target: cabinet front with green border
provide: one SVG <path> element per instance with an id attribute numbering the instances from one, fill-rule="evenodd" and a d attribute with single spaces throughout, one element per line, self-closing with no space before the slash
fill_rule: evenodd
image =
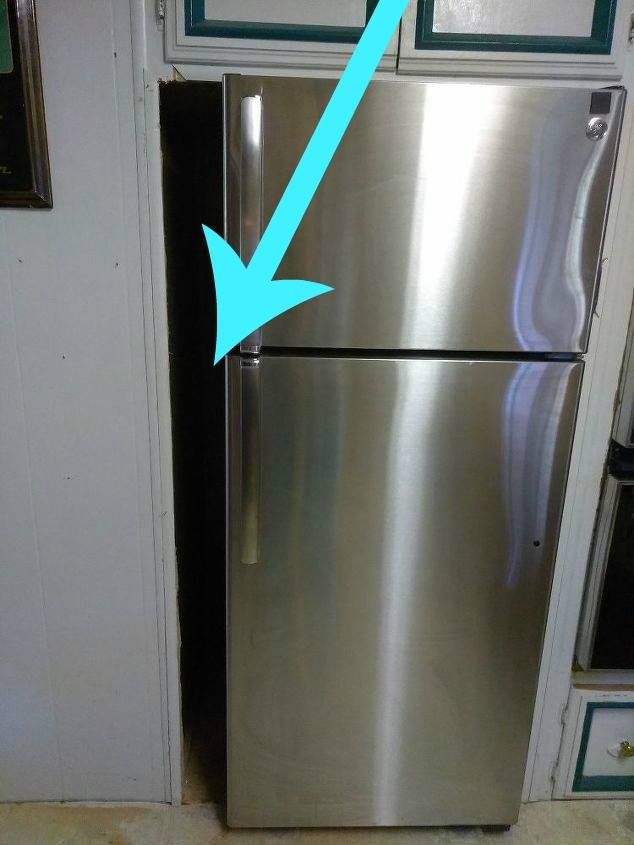
<path id="1" fill-rule="evenodd" d="M 620 75 L 620 61 L 626 48 L 629 28 L 629 0 L 516 0 L 412 0 L 405 15 L 399 69 L 424 72 L 423 68 L 440 72 L 465 72 L 506 75 L 579 76 L 618 79 Z"/>
<path id="2" fill-rule="evenodd" d="M 394 70 L 401 72 L 422 75 L 569 78 L 619 81 L 628 42 L 631 0 L 447 0 L 409 0 L 400 31 L 393 36 L 379 69 Z M 165 33 L 166 59 L 177 64 L 198 63 L 230 69 L 343 69 L 379 0 L 192 0 L 165 0 Z"/>
<path id="3" fill-rule="evenodd" d="M 220 37 L 353 44 L 357 42 L 378 0 L 356 0 L 352 2 L 324 2 L 316 3 L 312 0 L 280 0 L 276 3 L 263 3 L 250 0 L 185 0 L 185 32 L 187 36 Z"/>
<path id="4" fill-rule="evenodd" d="M 265 3 L 260 0 L 168 0 L 166 11 L 166 51 L 168 59 L 214 64 L 272 66 L 344 67 L 379 0 L 271 0 Z M 395 35 L 381 67 L 395 69 L 398 39 Z"/>
<path id="5" fill-rule="evenodd" d="M 631 752 L 634 745 L 634 701 L 629 702 L 589 702 L 586 707 L 572 790 L 573 794 L 597 792 L 610 793 L 634 793 L 634 757 Z"/>

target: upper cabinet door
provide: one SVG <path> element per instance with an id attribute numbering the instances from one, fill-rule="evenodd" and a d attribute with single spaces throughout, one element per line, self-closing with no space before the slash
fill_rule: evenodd
<path id="1" fill-rule="evenodd" d="M 490 0 L 412 0 L 404 17 L 399 68 L 400 72 L 523 76 L 560 78 L 573 77 L 620 79 L 630 26 L 630 0 Z"/>
<path id="2" fill-rule="evenodd" d="M 178 62 L 194 62 L 214 65 L 252 67 L 300 67 L 340 69 L 344 68 L 378 0 L 271 0 L 265 3 L 261 0 L 166 0 L 166 59 Z M 395 69 L 399 34 L 395 33 L 379 67 L 383 69 Z"/>

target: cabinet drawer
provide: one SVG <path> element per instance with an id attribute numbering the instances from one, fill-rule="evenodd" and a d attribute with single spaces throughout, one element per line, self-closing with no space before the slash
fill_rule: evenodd
<path id="1" fill-rule="evenodd" d="M 634 797 L 634 685 L 620 688 L 598 687 L 572 687 L 569 699 L 554 791 L 554 798 L 581 798 Z"/>
<path id="2" fill-rule="evenodd" d="M 634 700 L 630 702 L 589 702 L 586 706 L 579 751 L 573 784 L 573 792 L 601 792 L 634 791 Z"/>

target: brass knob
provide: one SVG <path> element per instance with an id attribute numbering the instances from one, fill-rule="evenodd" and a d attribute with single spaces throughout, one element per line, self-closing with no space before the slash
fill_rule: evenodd
<path id="1" fill-rule="evenodd" d="M 620 743 L 619 750 L 619 757 L 624 758 L 634 758 L 634 746 L 628 740 L 624 740 Z"/>

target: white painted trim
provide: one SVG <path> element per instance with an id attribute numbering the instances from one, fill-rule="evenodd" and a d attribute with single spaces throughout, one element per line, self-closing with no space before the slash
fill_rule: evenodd
<path id="1" fill-rule="evenodd" d="M 572 682 L 574 686 L 629 687 L 634 688 L 634 670 L 592 670 L 590 671 L 577 671 L 572 673 Z"/>
<path id="2" fill-rule="evenodd" d="M 235 73 L 244 71 L 250 75 L 259 75 L 269 77 L 309 78 L 314 79 L 339 79 L 341 75 L 341 69 L 315 68 L 297 68 L 258 66 L 237 69 L 228 65 L 183 64 L 179 63 L 172 66 L 180 81 L 221 81 L 225 73 Z M 373 80 L 396 82 L 400 81 L 393 70 L 379 70 L 373 75 Z"/>
<path id="3" fill-rule="evenodd" d="M 583 723 L 583 715 L 585 715 L 585 706 L 582 707 L 582 697 L 572 688 L 565 713 L 565 718 L 562 722 L 563 732 L 558 761 L 554 774 L 553 798 L 561 798 L 565 796 L 572 768 L 574 778 L 574 766 L 573 759 L 576 763 L 578 754 Z"/>
<path id="4" fill-rule="evenodd" d="M 131 0 L 131 14 L 140 234 L 148 400 L 158 618 L 157 623 L 162 698 L 163 744 L 166 778 L 165 799 L 179 805 L 182 797 L 182 740 L 176 559 L 174 521 L 168 345 L 163 224 L 162 213 L 160 135 L 157 76 L 147 73 L 148 47 L 146 33 L 154 16 L 153 0 Z"/>
<path id="5" fill-rule="evenodd" d="M 592 799 L 596 800 L 625 799 L 634 797 L 634 792 L 573 792 L 573 784 L 580 747 L 587 706 L 588 702 L 600 702 L 617 703 L 634 701 L 634 691 L 594 690 L 573 687 L 570 692 L 567 716 L 562 739 L 559 763 L 557 767 L 553 792 L 553 799 Z"/>
<path id="6" fill-rule="evenodd" d="M 155 334 L 157 432 L 157 450 L 160 463 L 161 509 L 159 516 L 162 535 L 163 586 L 165 606 L 164 628 L 166 659 L 166 679 L 170 762 L 171 798 L 173 804 L 180 804 L 182 799 L 182 756 L 183 750 L 180 666 L 180 638 L 178 614 L 178 591 L 174 517 L 171 412 L 165 260 L 162 191 L 162 162 L 160 144 L 158 82 L 146 82 L 145 106 L 150 227 L 151 286 Z"/>
<path id="7" fill-rule="evenodd" d="M 142 338 L 133 338 L 132 343 L 138 347 L 135 384 L 138 390 L 146 389 L 146 394 L 138 403 L 144 410 L 140 413 L 137 450 L 143 454 L 143 461 L 139 463 L 138 472 L 143 473 L 144 488 L 149 490 L 151 509 L 147 508 L 147 526 L 142 535 L 148 538 L 144 559 L 154 560 L 152 571 L 143 573 L 144 600 L 148 643 L 147 660 L 149 664 L 149 675 L 154 681 L 149 689 L 149 707 L 161 727 L 158 739 L 152 746 L 153 776 L 156 792 L 166 801 L 169 796 L 169 757 L 165 727 L 164 662 L 161 650 L 162 637 L 159 632 L 157 649 L 157 617 L 159 628 L 164 611 L 164 598 L 162 592 L 162 567 L 156 565 L 159 553 L 156 515 L 159 503 L 157 498 L 152 450 L 152 431 L 155 426 L 154 417 L 152 340 L 148 331 L 145 293 L 147 276 L 143 253 L 143 217 L 144 199 L 141 190 L 139 159 L 140 127 L 137 114 L 138 94 L 138 33 L 144 38 L 144 30 L 135 29 L 135 4 L 113 3 L 113 22 L 117 51 L 114 56 L 120 60 L 115 63 L 119 109 L 120 131 L 134 150 L 124 174 L 125 188 L 130 198 L 124 207 L 136 210 L 133 218 L 126 220 L 128 247 L 140 272 L 142 282 L 140 290 L 137 273 L 131 280 L 128 301 L 137 308 L 137 318 L 130 323 L 137 326 L 142 321 L 144 329 Z M 121 78 L 121 60 L 123 52 L 129 56 L 129 65 L 125 65 L 125 76 Z M 156 687 L 160 689 L 160 700 L 156 701 Z"/>
<path id="8" fill-rule="evenodd" d="M 179 81 L 220 81 L 225 73 L 242 73 L 271 77 L 312 78 L 339 78 L 341 74 L 340 70 L 324 68 L 315 69 L 309 67 L 295 68 L 266 66 L 262 65 L 236 68 L 230 65 L 190 64 L 177 62 L 171 66 L 175 78 Z M 482 85 L 512 85 L 516 87 L 533 87 L 599 88 L 604 87 L 609 83 L 599 78 L 590 76 L 566 79 L 542 78 L 538 76 L 515 78 L 504 76 L 481 77 L 473 73 L 469 75 L 455 75 L 463 83 L 473 82 Z M 379 70 L 373 75 L 373 80 L 387 81 L 397 84 L 405 82 L 431 82 L 439 84 L 451 84 L 457 80 L 447 76 L 439 76 L 429 72 L 405 76 L 399 74 L 393 70 Z"/>
<path id="9" fill-rule="evenodd" d="M 613 417 L 621 364 L 624 352 L 633 292 L 634 240 L 630 235 L 634 227 L 634 102 L 631 94 L 626 107 L 622 140 L 604 252 L 607 260 L 604 267 L 603 280 L 590 340 L 569 477 L 545 639 L 524 790 L 524 800 L 548 800 L 552 794 L 551 776 L 561 741 L 561 714 L 566 705 L 570 688 L 572 663 L 585 577 Z M 634 87 L 634 61 L 631 48 L 628 53 L 624 83 L 632 91 Z"/>
<path id="10" fill-rule="evenodd" d="M 171 801 L 175 804 L 180 804 L 182 793 L 182 750 L 183 746 L 181 706 L 180 655 L 180 639 L 177 597 L 178 593 L 174 517 L 171 420 L 171 400 L 170 396 L 168 334 L 165 277 L 165 262 L 161 182 L 162 168 L 160 149 L 160 131 L 157 81 L 146 84 L 146 135 L 154 134 L 154 144 L 148 141 L 146 149 L 148 172 L 155 171 L 155 176 L 148 179 L 151 236 L 150 252 L 155 333 L 155 357 L 162 364 L 156 367 L 157 450 L 160 463 L 161 511 L 159 515 L 162 535 L 163 590 L 165 606 L 164 631 L 166 655 L 166 678 L 170 763 Z"/>

